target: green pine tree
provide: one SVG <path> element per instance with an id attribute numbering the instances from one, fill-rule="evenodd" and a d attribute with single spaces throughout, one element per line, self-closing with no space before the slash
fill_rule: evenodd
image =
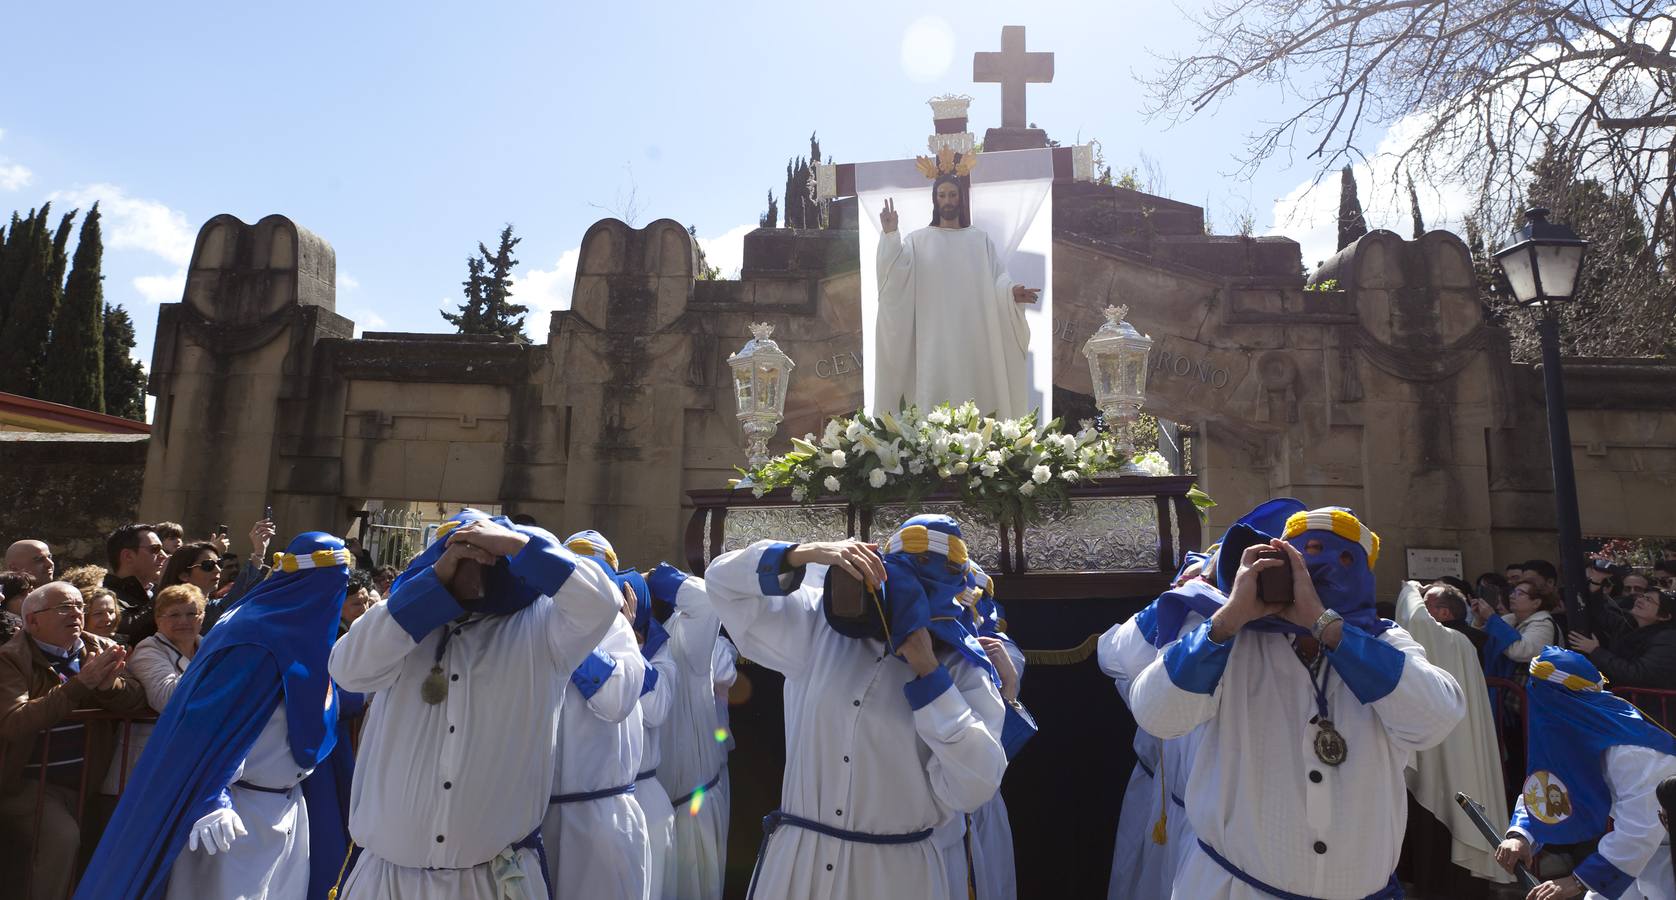
<path id="1" fill-rule="evenodd" d="M 442 316 L 463 334 L 495 335 L 505 340 L 527 341 L 523 328 L 527 306 L 511 303 L 512 270 L 519 264 L 512 254 L 521 239 L 513 236 L 513 226 L 509 224 L 501 232 L 497 250 L 492 254 L 479 242 L 479 254 L 468 258 L 468 279 L 462 283 L 465 299 L 455 312 L 441 312 Z"/>
<path id="2" fill-rule="evenodd" d="M 1411 213 L 1413 224 L 1413 238 L 1417 240 L 1424 236 L 1426 231 L 1418 196 L 1412 177 L 1409 177 L 1407 186 L 1411 205 Z"/>
<path id="3" fill-rule="evenodd" d="M 63 284 L 54 280 L 54 273 L 62 273 L 64 267 L 57 257 L 63 249 L 74 212 L 64 217 L 57 232 L 53 233 L 46 227 L 50 203 L 43 207 L 29 245 L 27 264 L 11 302 L 6 322 L 0 330 L 0 345 L 8 348 L 8 364 L 0 368 L 0 390 L 31 397 L 38 396 L 39 382 Z"/>
<path id="4" fill-rule="evenodd" d="M 133 359 L 132 352 L 136 343 L 135 331 L 130 316 L 124 308 L 107 303 L 104 307 L 102 345 L 103 349 L 104 405 L 106 414 L 145 422 L 146 373 L 142 364 Z"/>
<path id="5" fill-rule="evenodd" d="M 102 243 L 98 206 L 96 202 L 82 223 L 74 260 L 49 343 L 38 396 L 42 399 L 101 412 L 105 412 L 102 277 L 101 273 Z"/>

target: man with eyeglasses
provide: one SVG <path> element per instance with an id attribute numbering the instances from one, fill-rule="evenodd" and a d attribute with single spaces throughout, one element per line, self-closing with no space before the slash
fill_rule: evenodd
<path id="1" fill-rule="evenodd" d="M 130 647 L 156 631 L 151 608 L 152 596 L 168 558 L 162 542 L 150 524 L 132 523 L 117 528 L 107 537 L 106 546 L 109 569 L 104 585 L 116 594 L 121 608 L 121 620 L 118 633 Z"/>
<path id="2" fill-rule="evenodd" d="M 62 897 L 82 841 L 95 842 L 98 834 L 83 834 L 77 818 L 80 785 L 100 783 L 111 758 L 119 722 L 65 721 L 72 710 L 93 707 L 134 716 L 147 708 L 143 687 L 125 675 L 126 652 L 113 642 L 83 631 L 85 608 L 80 592 L 67 582 L 52 582 L 29 593 L 23 604 L 24 629 L 0 648 L 0 739 L 6 747 L 0 775 L 0 844 L 12 855 L 7 872 L 28 873 L 31 854 L 38 853 L 31 882 L 32 897 Z"/>

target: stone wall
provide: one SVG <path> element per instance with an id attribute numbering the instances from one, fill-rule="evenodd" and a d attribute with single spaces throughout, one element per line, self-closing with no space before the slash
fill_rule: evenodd
<path id="1" fill-rule="evenodd" d="M 149 438 L 144 435 L 52 434 L 8 432 L 0 435 L 0 549 L 23 537 L 44 540 L 52 550 L 60 570 L 84 563 L 105 564 L 104 537 L 118 526 L 135 520 L 138 511 Z M 208 529 L 213 523 L 183 523 Z"/>

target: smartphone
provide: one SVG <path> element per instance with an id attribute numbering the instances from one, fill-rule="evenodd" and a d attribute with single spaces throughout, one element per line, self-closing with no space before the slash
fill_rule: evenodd
<path id="1" fill-rule="evenodd" d="M 264 515 L 264 519 L 271 522 L 274 516 L 272 505 L 265 506 Z"/>
<path id="2" fill-rule="evenodd" d="M 218 524 L 218 533 L 224 536 L 229 534 L 229 526 L 226 524 Z"/>
<path id="3" fill-rule="evenodd" d="M 1500 608 L 1502 601 L 1502 592 L 1496 585 L 1487 583 L 1480 583 L 1476 590 L 1476 596 L 1486 602 L 1493 610 Z"/>
<path id="4" fill-rule="evenodd" d="M 1281 603 L 1290 604 L 1294 602 L 1293 584 L 1290 557 L 1281 550 L 1268 549 L 1257 553 L 1257 559 L 1278 559 L 1282 562 L 1281 566 L 1265 568 L 1258 573 L 1257 593 L 1259 601 L 1266 603 Z"/>

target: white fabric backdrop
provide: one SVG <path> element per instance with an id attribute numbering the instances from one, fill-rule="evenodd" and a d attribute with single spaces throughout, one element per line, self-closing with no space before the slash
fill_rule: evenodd
<path id="1" fill-rule="evenodd" d="M 1040 422 L 1051 421 L 1052 345 L 1052 149 L 982 153 L 970 177 L 972 225 L 990 236 L 1013 279 L 1029 287 L 1043 289 L 1038 303 L 1025 309 L 1030 335 L 1027 365 L 1030 373 L 1029 404 L 1042 411 Z M 879 215 L 887 198 L 893 199 L 903 235 L 929 225 L 932 216 L 931 181 L 922 175 L 912 160 L 855 164 L 855 185 L 859 204 L 864 384 L 867 409 L 872 410 L 875 396 L 875 324 L 878 302 L 876 257 L 880 234 Z"/>

